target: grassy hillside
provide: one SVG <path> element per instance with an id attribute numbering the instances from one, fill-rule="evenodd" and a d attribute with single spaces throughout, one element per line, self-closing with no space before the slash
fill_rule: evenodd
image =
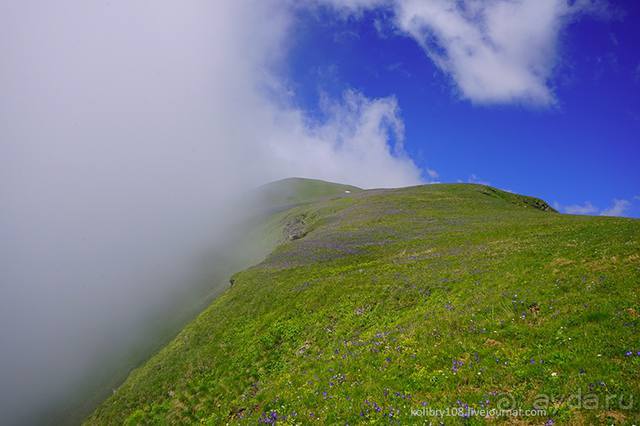
<path id="1" fill-rule="evenodd" d="M 308 179 L 286 179 L 263 186 L 243 200 L 246 204 L 225 207 L 239 210 L 234 224 L 230 224 L 226 232 L 217 234 L 217 239 L 199 263 L 195 262 L 190 280 L 182 283 L 178 288 L 144 316 L 140 315 L 138 322 L 132 322 L 126 333 L 130 336 L 128 342 L 112 345 L 109 353 L 102 352 L 102 358 L 98 359 L 82 383 L 65 393 L 61 390 L 57 399 L 51 402 L 49 408 L 33 414 L 29 421 L 34 424 L 49 425 L 73 425 L 81 422 L 124 381 L 132 369 L 142 364 L 151 356 L 167 344 L 223 291 L 227 288 L 232 274 L 259 262 L 283 240 L 282 215 L 273 212 L 281 212 L 293 205 L 336 197 L 361 190 L 351 186 Z M 290 226 L 290 233 L 295 232 L 295 227 Z"/>
<path id="2" fill-rule="evenodd" d="M 547 422 L 579 424 L 640 422 L 640 220 L 555 214 L 544 202 L 478 185 L 427 185 L 395 190 L 356 191 L 337 198 L 299 205 L 272 217 L 272 230 L 277 228 L 284 242 L 263 262 L 234 276 L 234 283 L 168 345 L 139 369 L 86 421 L 90 424 L 128 424 L 241 423 L 324 424 L 370 422 L 423 423 L 416 410 L 432 408 L 530 408 L 544 405 L 539 395 L 548 396 L 547 414 L 540 417 L 500 417 L 497 422 L 543 424 Z M 443 418 L 446 424 L 486 422 L 481 416 Z M 598 398 L 597 409 L 583 402 L 588 394 Z"/>
<path id="3" fill-rule="evenodd" d="M 263 205 L 274 207 L 288 207 L 321 200 L 343 196 L 362 191 L 362 189 L 353 186 L 327 182 L 319 180 L 302 178 L 288 178 L 264 185 L 257 189 L 257 197 Z"/>

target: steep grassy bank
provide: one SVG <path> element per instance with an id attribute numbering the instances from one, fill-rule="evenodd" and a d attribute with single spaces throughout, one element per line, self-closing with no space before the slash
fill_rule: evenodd
<path id="1" fill-rule="evenodd" d="M 165 295 L 164 303 L 150 310 L 148 314 L 131 323 L 126 332 L 128 339 L 115 345 L 96 349 L 103 357 L 89 366 L 91 373 L 84 376 L 84 382 L 72 388 L 71 392 L 61 391 L 46 410 L 32 413 L 32 417 L 24 421 L 28 423 L 48 425 L 72 425 L 80 423 L 125 380 L 132 369 L 141 365 L 169 342 L 222 292 L 227 288 L 231 275 L 263 260 L 283 239 L 282 212 L 298 204 L 340 196 L 362 190 L 356 187 L 309 179 L 286 179 L 268 184 L 247 195 L 243 201 L 231 203 L 222 207 L 237 210 L 235 219 L 230 222 L 226 232 L 219 232 L 207 253 L 202 255 L 203 261 L 195 262 L 190 281 L 178 284 L 171 295 Z"/>
<path id="2" fill-rule="evenodd" d="M 326 424 L 367 421 L 424 422 L 410 412 L 424 408 L 532 408 L 541 395 L 549 397 L 546 416 L 496 420 L 540 424 L 548 421 L 582 423 L 639 421 L 640 417 L 640 338 L 640 221 L 628 219 L 570 216 L 553 213 L 544 202 L 478 185 L 459 184 L 356 192 L 338 198 L 300 205 L 279 213 L 273 225 L 287 239 L 263 262 L 234 276 L 234 283 L 170 344 L 129 376 L 128 381 L 87 420 L 89 424 L 202 422 L 212 424 L 269 422 Z M 597 396 L 599 405 L 596 409 L 576 408 L 569 398 L 577 394 Z M 447 424 L 459 422 L 483 423 L 483 417 L 443 419 Z M 286 234 L 295 223 L 295 235 Z"/>

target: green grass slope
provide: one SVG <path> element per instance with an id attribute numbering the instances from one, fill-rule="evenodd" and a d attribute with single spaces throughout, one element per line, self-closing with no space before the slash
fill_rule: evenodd
<path id="1" fill-rule="evenodd" d="M 459 184 L 423 186 L 393 190 L 358 191 L 342 197 L 297 206 L 273 218 L 285 241 L 263 262 L 234 276 L 234 283 L 166 347 L 129 376 L 128 380 L 86 420 L 88 424 L 255 424 L 259 422 L 286 424 L 407 423 L 483 424 L 487 421 L 517 424 L 560 424 L 637 423 L 640 419 L 640 267 L 640 220 L 555 214 L 544 202 L 478 185 Z M 547 408 L 542 417 L 421 417 L 419 410 L 468 408 Z M 294 223 L 297 239 L 288 236 Z"/>
<path id="2" fill-rule="evenodd" d="M 332 198 L 343 196 L 361 191 L 358 187 L 304 178 L 288 178 L 281 180 L 269 183 L 257 189 L 258 198 L 263 205 L 275 207 L 283 207 L 290 206 Z"/>

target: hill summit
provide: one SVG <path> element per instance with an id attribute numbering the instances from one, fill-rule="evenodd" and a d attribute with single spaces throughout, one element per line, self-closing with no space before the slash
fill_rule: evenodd
<path id="1" fill-rule="evenodd" d="M 284 424 L 385 422 L 410 423 L 484 421 L 485 417 L 536 424 L 639 421 L 639 342 L 640 222 L 632 219 L 560 215 L 542 200 L 474 184 L 439 184 L 397 189 L 366 190 L 316 181 L 293 179 L 270 184 L 261 189 L 273 206 L 279 206 L 268 219 L 279 235 L 280 243 L 264 261 L 233 276 L 233 284 L 161 351 L 140 368 L 87 420 L 87 424 L 280 423 Z M 537 410 L 534 417 L 518 418 L 501 417 L 497 409 Z M 599 404 L 594 408 L 577 405 L 569 397 L 593 393 Z M 443 414 L 447 409 L 466 414 L 447 419 Z"/>

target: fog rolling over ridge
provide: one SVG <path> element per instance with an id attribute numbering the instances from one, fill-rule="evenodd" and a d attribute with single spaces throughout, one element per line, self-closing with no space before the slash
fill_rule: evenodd
<path id="1" fill-rule="evenodd" d="M 54 2 L 27 0 L 0 3 L 0 206 L 0 411 L 3 424 L 18 424 L 45 418 L 52 413 L 65 419 L 79 400 L 89 404 L 99 386 L 117 379 L 116 370 L 136 364 L 153 345 L 145 337 L 162 334 L 164 313 L 190 309 L 189 291 L 230 263 L 226 256 L 210 256 L 212 248 L 223 254 L 226 246 L 225 232 L 239 215 L 233 200 L 253 187 L 270 180 L 295 175 L 324 178 L 362 186 L 397 186 L 420 182 L 420 172 L 402 150 L 403 126 L 394 98 L 369 99 L 354 91 L 326 103 L 321 121 L 310 120 L 290 102 L 281 63 L 288 50 L 287 34 L 296 26 L 289 2 L 265 1 L 108 2 L 69 0 Z"/>

